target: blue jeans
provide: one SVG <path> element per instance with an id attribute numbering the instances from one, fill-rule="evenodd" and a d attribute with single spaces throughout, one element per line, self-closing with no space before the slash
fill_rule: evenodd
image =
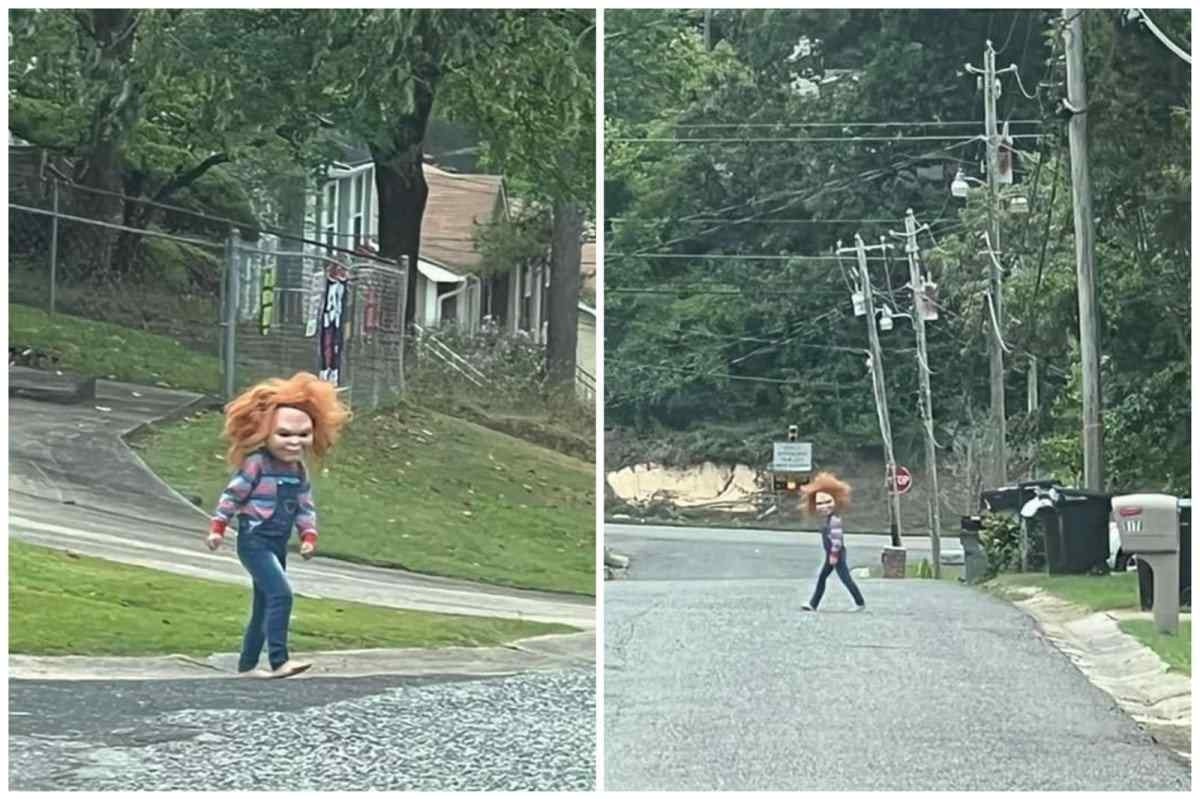
<path id="1" fill-rule="evenodd" d="M 256 669 L 265 640 L 271 669 L 277 668 L 288 660 L 287 637 L 293 601 L 293 593 L 286 575 L 286 561 L 288 536 L 266 535 L 255 532 L 243 532 L 237 538 L 237 553 L 240 561 L 253 578 L 253 596 L 251 616 L 246 628 L 238 668 L 240 672 Z"/>
<path id="2" fill-rule="evenodd" d="M 849 591 L 856 605 L 861 606 L 865 604 L 864 600 L 848 569 L 846 553 L 844 550 L 835 566 L 829 564 L 828 552 L 826 554 L 824 564 L 819 576 L 817 584 L 809 604 L 814 610 L 818 607 L 824 593 L 828 576 L 835 570 L 843 583 Z"/>

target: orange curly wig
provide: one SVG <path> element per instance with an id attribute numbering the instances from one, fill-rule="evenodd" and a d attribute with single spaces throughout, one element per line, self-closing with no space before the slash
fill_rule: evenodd
<path id="1" fill-rule="evenodd" d="M 276 409 L 283 407 L 291 407 L 305 412 L 313 422 L 313 437 L 312 452 L 319 461 L 334 445 L 342 428 L 351 416 L 350 411 L 340 400 L 335 386 L 307 372 L 299 372 L 287 380 L 275 378 L 260 383 L 248 389 L 225 406 L 224 438 L 228 441 L 227 459 L 230 465 L 237 466 L 249 454 L 265 444 L 272 431 Z"/>
<path id="2" fill-rule="evenodd" d="M 808 483 L 801 487 L 806 509 L 811 514 L 816 514 L 816 494 L 821 491 L 833 497 L 835 505 L 835 509 L 839 512 L 844 512 L 849 506 L 849 502 L 852 489 L 850 485 L 836 477 L 832 472 L 819 472 Z"/>

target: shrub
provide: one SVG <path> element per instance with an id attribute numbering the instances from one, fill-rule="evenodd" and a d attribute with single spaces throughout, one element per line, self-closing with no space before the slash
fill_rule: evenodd
<path id="1" fill-rule="evenodd" d="M 982 520 L 980 539 L 988 558 L 988 570 L 989 576 L 1008 571 L 1015 572 L 1021 570 L 1021 519 L 1014 514 L 1000 513 L 984 513 Z M 1028 565 L 1030 570 L 1040 570 L 1044 565 L 1044 532 L 1039 523 L 1031 522 L 1028 526 Z"/>

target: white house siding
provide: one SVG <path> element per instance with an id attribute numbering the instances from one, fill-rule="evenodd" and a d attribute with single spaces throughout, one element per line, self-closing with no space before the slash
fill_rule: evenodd
<path id="1" fill-rule="evenodd" d="M 597 373 L 596 346 L 596 318 L 595 311 L 580 303 L 577 326 L 577 343 L 576 356 L 577 366 L 588 373 L 594 380 Z"/>

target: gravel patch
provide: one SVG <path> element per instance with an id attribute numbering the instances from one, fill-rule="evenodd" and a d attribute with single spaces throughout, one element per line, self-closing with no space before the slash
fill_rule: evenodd
<path id="1" fill-rule="evenodd" d="M 292 710 L 186 709 L 159 714 L 152 720 L 169 734 L 165 740 L 131 740 L 121 747 L 94 743 L 67 735 L 28 734 L 10 737 L 10 790 L 440 790 L 593 790 L 595 786 L 595 673 L 590 668 L 522 674 L 508 678 L 390 688 L 375 694 Z M 321 691 L 320 681 L 309 681 L 310 691 Z"/>

